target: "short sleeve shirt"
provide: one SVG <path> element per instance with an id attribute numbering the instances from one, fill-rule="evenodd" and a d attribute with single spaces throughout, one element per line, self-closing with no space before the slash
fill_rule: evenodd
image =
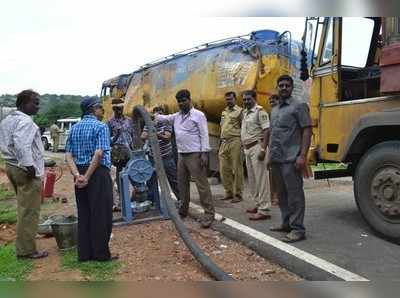
<path id="1" fill-rule="evenodd" d="M 158 141 L 160 149 L 161 157 L 170 156 L 172 153 L 172 145 L 171 140 L 166 140 L 159 138 L 158 137 Z M 171 133 L 173 132 L 172 125 L 167 121 L 156 121 L 155 124 L 156 132 L 159 133 L 163 133 L 167 132 Z M 147 132 L 148 130 L 147 126 L 144 126 L 143 132 Z M 153 156 L 153 155 L 150 149 L 150 155 Z"/>
<path id="2" fill-rule="evenodd" d="M 226 107 L 224 111 L 222 112 L 220 125 L 221 127 L 221 138 L 224 139 L 228 139 L 234 137 L 240 137 L 241 133 L 241 121 L 242 111 L 243 109 L 236 105 L 232 108 Z"/>
<path id="3" fill-rule="evenodd" d="M 85 115 L 82 120 L 72 126 L 66 144 L 66 152 L 70 152 L 77 166 L 89 166 L 97 148 L 103 150 L 103 156 L 99 164 L 111 168 L 110 141 L 109 134 L 109 130 L 107 125 L 97 120 L 95 116 L 91 115 Z"/>
<path id="4" fill-rule="evenodd" d="M 271 162 L 280 163 L 285 163 L 294 162 L 300 153 L 301 149 L 302 135 L 302 129 L 309 127 L 311 127 L 311 120 L 308 104 L 291 97 L 277 105 L 272 109 L 271 114 L 270 143 L 269 141 L 269 158 Z"/>
<path id="5" fill-rule="evenodd" d="M 270 124 L 268 113 L 260 106 L 256 105 L 251 110 L 245 109 L 243 111 L 243 115 L 241 131 L 241 139 L 243 144 L 246 145 L 254 142 L 255 141 L 260 141 L 263 137 L 262 130 L 269 128 Z"/>

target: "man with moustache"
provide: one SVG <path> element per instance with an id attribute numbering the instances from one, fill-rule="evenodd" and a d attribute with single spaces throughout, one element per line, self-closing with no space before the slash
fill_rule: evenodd
<path id="1" fill-rule="evenodd" d="M 191 95 L 189 90 L 184 89 L 177 92 L 176 98 L 180 111 L 170 115 L 165 115 L 155 114 L 155 121 L 168 121 L 173 124 L 174 128 L 178 153 L 178 189 L 181 203 L 179 210 L 180 217 L 186 217 L 188 212 L 190 200 L 190 178 L 193 177 L 199 193 L 201 206 L 204 208 L 205 214 L 201 220 L 201 227 L 205 228 L 209 228 L 213 222 L 215 213 L 210 186 L 207 178 L 209 153 L 210 149 L 208 131 L 207 120 L 204 113 L 194 108 L 191 99 Z"/>
<path id="2" fill-rule="evenodd" d="M 246 210 L 247 213 L 251 213 L 250 220 L 263 220 L 270 219 L 269 209 L 271 205 L 270 198 L 268 172 L 266 155 L 267 151 L 267 143 L 269 131 L 269 117 L 266 111 L 261 106 L 257 105 L 255 90 L 248 90 L 243 92 L 243 102 L 245 109 L 243 112 L 243 117 L 241 131 L 241 138 L 244 149 L 245 158 L 248 176 L 249 187 L 251 191 L 252 197 L 255 202 L 255 206 Z"/>
<path id="3" fill-rule="evenodd" d="M 303 187 L 303 178 L 302 173 L 305 167 L 307 155 L 311 140 L 311 119 L 307 103 L 302 102 L 292 97 L 293 85 L 293 78 L 287 75 L 283 75 L 278 78 L 277 82 L 280 101 L 272 110 L 271 115 L 271 131 L 269 143 L 269 164 L 272 168 L 279 196 L 279 205 L 281 212 L 282 222 L 279 227 L 271 227 L 271 231 L 288 233 L 282 240 L 286 242 L 295 242 L 305 239 L 304 215 L 305 209 L 305 199 Z"/>
<path id="4" fill-rule="evenodd" d="M 17 258 L 36 259 L 47 257 L 48 253 L 44 251 L 39 252 L 37 249 L 35 239 L 38 227 L 41 201 L 41 192 L 42 188 L 41 179 L 44 175 L 44 151 L 39 127 L 34 123 L 31 117 L 38 113 L 40 102 L 40 97 L 38 93 L 32 90 L 24 90 L 17 95 L 16 105 L 17 110 L 9 114 L 0 124 L 0 151 L 6 164 L 6 173 L 16 193 L 17 201 L 17 218 L 16 241 L 15 245 Z"/>
<path id="5" fill-rule="evenodd" d="M 221 133 L 220 137 L 221 143 L 219 150 L 219 160 L 221 180 L 225 190 L 225 196 L 222 200 L 230 200 L 231 203 L 236 203 L 242 201 L 243 183 L 243 159 L 241 149 L 241 141 L 240 137 L 241 129 L 242 108 L 236 105 L 236 93 L 231 91 L 226 93 L 225 96 L 226 107 L 222 113 L 220 125 L 221 127 Z"/>

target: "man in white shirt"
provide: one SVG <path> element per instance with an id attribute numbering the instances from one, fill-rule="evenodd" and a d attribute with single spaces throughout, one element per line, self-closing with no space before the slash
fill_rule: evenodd
<path id="1" fill-rule="evenodd" d="M 39 107 L 40 99 L 39 94 L 31 90 L 25 90 L 17 95 L 16 105 L 17 110 L 8 115 L 0 124 L 0 151 L 6 163 L 6 169 L 7 175 L 17 195 L 17 210 L 18 214 L 17 223 L 16 250 L 16 254 L 18 258 L 24 258 L 35 259 L 47 257 L 48 253 L 44 251 L 38 252 L 36 247 L 35 238 L 38 226 L 41 200 L 41 178 L 44 174 L 44 149 L 42 144 L 40 131 L 38 126 L 33 122 L 30 116 L 37 114 Z"/>
<path id="2" fill-rule="evenodd" d="M 176 97 L 180 112 L 169 115 L 155 115 L 156 121 L 166 120 L 173 124 L 175 133 L 177 147 L 179 155 L 178 162 L 178 188 L 181 203 L 179 213 L 182 217 L 187 217 L 190 199 L 190 177 L 193 177 L 199 193 L 201 205 L 204 209 L 205 213 L 204 217 L 201 222 L 202 228 L 209 228 L 213 222 L 215 213 L 210 186 L 207 179 L 208 165 L 208 154 L 210 150 L 207 121 L 204 113 L 194 108 L 191 101 L 191 96 L 188 90 L 184 89 L 177 92 Z"/>

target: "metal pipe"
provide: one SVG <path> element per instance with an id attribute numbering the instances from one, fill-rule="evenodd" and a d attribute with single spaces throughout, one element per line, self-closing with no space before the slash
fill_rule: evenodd
<path id="1" fill-rule="evenodd" d="M 164 168 L 160 152 L 155 126 L 148 113 L 143 106 L 135 106 L 133 110 L 134 118 L 138 119 L 140 117 L 143 119 L 147 128 L 149 144 L 152 149 L 155 166 L 161 190 L 161 196 L 160 200 L 164 200 L 165 203 L 170 216 L 179 234 L 187 247 L 188 247 L 192 254 L 203 267 L 218 281 L 234 281 L 234 279 L 225 272 L 212 261 L 199 247 L 191 237 L 185 225 L 178 214 L 171 196 L 171 191 Z"/>

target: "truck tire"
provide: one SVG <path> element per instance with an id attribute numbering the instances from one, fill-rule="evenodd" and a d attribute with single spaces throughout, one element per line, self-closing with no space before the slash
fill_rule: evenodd
<path id="1" fill-rule="evenodd" d="M 396 243 L 400 243 L 400 141 L 388 141 L 376 145 L 369 149 L 363 156 L 358 164 L 355 174 L 354 181 L 354 194 L 358 208 L 365 221 L 379 234 Z"/>
<path id="2" fill-rule="evenodd" d="M 50 146 L 48 140 L 44 137 L 42 137 L 42 140 L 43 146 L 45 150 L 49 150 Z"/>

